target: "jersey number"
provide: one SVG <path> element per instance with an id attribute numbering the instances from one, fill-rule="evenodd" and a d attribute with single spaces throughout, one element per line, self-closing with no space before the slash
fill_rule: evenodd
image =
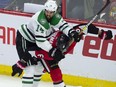
<path id="1" fill-rule="evenodd" d="M 36 31 L 39 32 L 44 33 L 44 31 L 38 24 Z"/>

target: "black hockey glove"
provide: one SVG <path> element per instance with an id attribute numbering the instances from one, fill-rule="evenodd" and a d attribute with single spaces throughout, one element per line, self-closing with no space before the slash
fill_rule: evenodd
<path id="1" fill-rule="evenodd" d="M 37 58 L 36 57 L 32 57 L 30 53 L 27 51 L 22 55 L 24 56 L 20 57 L 21 59 L 19 60 L 24 60 L 27 64 L 28 65 L 37 65 Z"/>
<path id="2" fill-rule="evenodd" d="M 101 39 L 103 39 L 104 35 L 105 32 L 105 40 L 109 40 L 112 39 L 113 35 L 112 36 L 112 31 L 110 30 L 107 31 L 101 30 L 101 33 L 97 36 Z"/>
<path id="3" fill-rule="evenodd" d="M 99 30 L 100 29 L 95 26 L 96 25 L 90 24 L 88 27 L 88 31 L 86 32 L 93 34 L 98 34 Z"/>
<path id="4" fill-rule="evenodd" d="M 27 62 L 26 60 L 27 66 L 33 65 L 37 65 L 37 61 L 38 62 L 37 58 L 33 56 L 34 57 L 31 57 Z"/>
<path id="5" fill-rule="evenodd" d="M 88 26 L 87 32 L 86 33 L 83 31 L 83 35 L 85 33 L 85 34 L 88 33 L 94 34 L 98 34 L 99 28 L 98 29 L 95 25 L 91 24 Z M 78 25 L 77 25 L 73 27 L 73 29 L 78 30 L 80 29 L 81 31 L 87 24 L 88 23 L 83 23 Z"/>
<path id="6" fill-rule="evenodd" d="M 77 42 L 78 42 L 82 39 L 83 33 L 82 34 L 78 34 L 80 33 L 80 30 L 77 31 L 73 29 L 69 30 L 68 36 L 71 38 L 74 38 L 74 41 Z"/>
<path id="7" fill-rule="evenodd" d="M 60 61 L 61 59 L 65 58 L 64 54 L 63 54 L 61 50 L 60 52 L 60 50 L 56 48 L 52 48 L 49 52 L 49 56 L 53 57 L 56 61 Z"/>
<path id="8" fill-rule="evenodd" d="M 24 71 L 22 70 L 26 67 L 26 63 L 23 61 L 18 61 L 17 63 L 12 66 L 12 74 L 10 75 L 15 76 L 17 73 L 19 77 L 22 73 Z"/>

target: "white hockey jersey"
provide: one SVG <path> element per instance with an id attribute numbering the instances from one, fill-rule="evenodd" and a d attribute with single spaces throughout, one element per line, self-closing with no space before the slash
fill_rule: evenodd
<path id="1" fill-rule="evenodd" d="M 33 43 L 36 43 L 38 47 L 39 47 L 44 50 L 48 52 L 52 47 L 52 46 L 47 39 L 53 32 L 55 30 L 52 28 L 56 28 L 58 29 L 67 35 L 68 35 L 68 31 L 73 27 L 71 26 L 62 18 L 60 14 L 56 13 L 54 15 L 50 21 L 48 22 L 46 19 L 45 14 L 43 9 L 42 11 L 38 12 L 34 15 L 32 17 L 29 23 L 27 24 L 22 24 L 20 29 L 19 30 L 19 31 L 24 38 L 29 41 Z"/>

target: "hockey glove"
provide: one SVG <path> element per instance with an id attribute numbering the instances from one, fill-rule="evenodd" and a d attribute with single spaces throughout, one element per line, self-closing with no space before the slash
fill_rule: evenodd
<path id="1" fill-rule="evenodd" d="M 12 74 L 10 75 L 15 76 L 17 73 L 19 77 L 22 73 L 24 71 L 22 70 L 26 67 L 26 63 L 25 62 L 21 60 L 22 61 L 19 61 L 15 64 L 12 66 Z"/>
<path id="2" fill-rule="evenodd" d="M 60 50 L 56 48 L 52 48 L 49 52 L 49 56 L 54 58 L 56 61 L 60 61 L 61 59 L 65 58 L 64 54 L 63 54 L 61 50 L 60 52 Z"/>
<path id="3" fill-rule="evenodd" d="M 91 24 L 88 26 L 88 29 L 87 33 L 96 34 L 97 35 L 99 31 L 99 27 L 98 29 L 95 25 Z"/>
<path id="4" fill-rule="evenodd" d="M 33 65 L 37 65 L 38 60 L 37 59 L 37 58 L 33 56 L 34 57 L 32 57 L 27 61 L 26 62 L 27 66 Z"/>
<path id="5" fill-rule="evenodd" d="M 102 30 L 101 29 L 101 33 L 97 36 L 101 39 L 103 39 L 104 35 L 105 32 L 105 40 L 109 40 L 113 37 L 112 32 L 111 30 L 106 31 Z"/>
<path id="6" fill-rule="evenodd" d="M 27 64 L 28 65 L 37 65 L 37 61 L 36 57 L 32 57 L 30 53 L 27 51 L 26 50 L 21 58 L 20 56 L 21 59 L 19 60 L 24 60 Z"/>
<path id="7" fill-rule="evenodd" d="M 94 34 L 98 34 L 99 28 L 98 29 L 95 25 L 91 24 L 90 24 L 87 29 L 82 32 L 85 34 L 89 33 Z M 82 30 L 87 24 L 88 23 L 83 23 L 78 25 L 77 25 L 73 27 L 74 29 L 79 30 L 79 29 Z"/>
<path id="8" fill-rule="evenodd" d="M 73 29 L 69 30 L 68 36 L 71 38 L 74 38 L 74 41 L 77 42 L 78 42 L 82 39 L 83 33 L 82 34 L 78 34 L 81 32 L 79 30 L 77 31 Z"/>

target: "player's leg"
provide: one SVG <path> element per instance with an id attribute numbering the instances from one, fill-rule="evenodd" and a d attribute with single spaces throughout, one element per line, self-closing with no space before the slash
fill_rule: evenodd
<path id="1" fill-rule="evenodd" d="M 28 57 L 24 54 L 26 54 L 25 51 L 27 48 L 27 42 L 22 36 L 19 32 L 18 30 L 17 32 L 16 45 L 17 52 L 18 54 L 20 59 L 24 58 L 22 59 L 25 60 L 23 59 Z M 34 69 L 35 65 L 31 65 L 33 66 L 28 66 L 24 69 L 24 73 L 22 79 L 22 87 L 32 87 L 33 83 L 33 81 Z"/>
<path id="2" fill-rule="evenodd" d="M 32 87 L 33 85 L 33 78 L 35 67 L 35 65 L 31 65 L 33 66 L 29 66 L 24 69 L 24 74 L 22 78 L 22 87 Z"/>
<path id="3" fill-rule="evenodd" d="M 53 83 L 54 87 L 66 87 L 63 81 L 62 77 L 62 73 L 60 69 L 61 68 L 55 68 L 57 69 L 53 69 L 50 71 L 50 75 L 53 81 Z"/>
<path id="4" fill-rule="evenodd" d="M 24 74 L 22 78 L 22 87 L 38 87 L 39 82 L 43 73 L 44 68 L 43 67 L 39 61 L 38 64 L 39 65 L 35 65 L 27 66 L 24 70 Z"/>
<path id="5" fill-rule="evenodd" d="M 33 85 L 32 87 L 38 87 L 40 81 L 43 73 L 44 68 L 43 67 L 43 66 L 39 60 L 38 65 L 35 66 L 35 70 L 34 74 Z"/>
<path id="6" fill-rule="evenodd" d="M 61 69 L 59 67 L 57 62 L 52 60 L 53 61 L 47 61 L 47 63 L 49 67 L 50 71 L 50 75 L 52 79 L 54 87 L 66 87 L 64 82 L 63 81 Z"/>

